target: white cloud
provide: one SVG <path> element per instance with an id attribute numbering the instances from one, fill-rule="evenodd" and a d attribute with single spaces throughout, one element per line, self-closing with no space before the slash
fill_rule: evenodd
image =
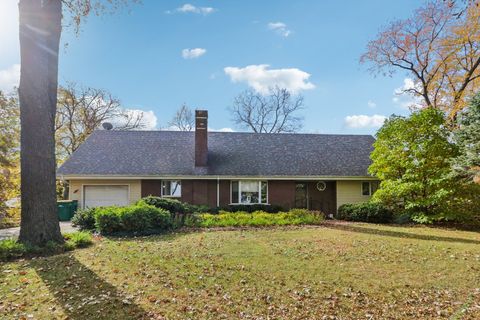
<path id="1" fill-rule="evenodd" d="M 172 11 L 170 10 L 165 13 L 170 14 L 177 12 L 182 13 L 190 13 L 207 15 L 217 11 L 215 8 L 209 7 L 197 7 L 191 4 L 186 3 L 180 7 L 179 7 Z"/>
<path id="2" fill-rule="evenodd" d="M 364 115 L 353 115 L 345 117 L 344 121 L 347 127 L 352 128 L 377 128 L 382 126 L 387 117 L 380 115 L 375 114 L 375 115 L 370 116 Z"/>
<path id="3" fill-rule="evenodd" d="M 10 92 L 15 88 L 13 87 L 18 87 L 20 78 L 20 66 L 19 64 L 15 64 L 4 70 L 0 70 L 0 91 L 6 92 Z"/>
<path id="4" fill-rule="evenodd" d="M 265 64 L 260 65 L 250 65 L 243 68 L 233 67 L 228 67 L 224 68 L 225 74 L 229 76 L 232 82 L 245 82 L 256 91 L 262 94 L 267 94 L 271 88 L 277 86 L 288 90 L 293 93 L 297 93 L 303 90 L 307 90 L 315 88 L 314 84 L 308 81 L 310 74 L 301 70 L 296 68 L 280 69 L 272 69 L 268 70 L 269 65 Z"/>
<path id="5" fill-rule="evenodd" d="M 419 89 L 417 84 L 416 86 L 412 78 L 405 78 L 403 81 L 403 86 L 399 87 L 394 90 L 394 96 L 392 99 L 393 102 L 402 108 L 407 110 L 414 109 L 421 107 L 421 98 L 408 91 L 417 87 L 418 91 Z"/>
<path id="6" fill-rule="evenodd" d="M 208 131 L 213 132 L 235 132 L 235 130 L 231 128 L 227 127 L 222 128 L 218 129 L 213 128 L 210 127 L 209 126 Z"/>
<path id="7" fill-rule="evenodd" d="M 367 104 L 369 108 L 376 108 L 377 105 L 374 101 L 370 100 L 367 102 Z"/>
<path id="8" fill-rule="evenodd" d="M 185 59 L 192 59 L 197 58 L 205 54 L 207 50 L 203 48 L 195 48 L 191 49 L 187 48 L 182 50 L 182 57 Z"/>
<path id="9" fill-rule="evenodd" d="M 274 31 L 278 34 L 284 37 L 289 37 L 287 36 L 291 35 L 292 31 L 288 29 L 286 24 L 282 22 L 271 22 L 267 24 L 269 29 Z"/>

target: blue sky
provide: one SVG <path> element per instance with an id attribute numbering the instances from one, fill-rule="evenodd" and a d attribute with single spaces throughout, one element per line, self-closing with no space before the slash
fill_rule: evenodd
<path id="1" fill-rule="evenodd" d="M 423 2 L 418 0 L 372 1 L 163 1 L 144 0 L 142 5 L 135 5 L 114 15 L 88 18 L 79 36 L 75 36 L 71 30 L 64 31 L 63 40 L 69 46 L 61 51 L 59 75 L 60 82 L 73 81 L 82 85 L 106 89 L 120 99 L 125 108 L 149 111 L 150 123 L 158 128 L 165 127 L 177 108 L 184 103 L 193 108 L 209 109 L 209 126 L 215 129 L 230 128 L 242 131 L 232 123 L 228 109 L 235 96 L 249 87 L 261 90 L 278 82 L 302 94 L 305 99 L 303 132 L 360 134 L 375 133 L 384 115 L 408 113 L 404 106 L 408 97 L 395 97 L 394 90 L 403 86 L 407 75 L 400 73 L 391 78 L 374 77 L 358 61 L 368 41 L 374 38 L 380 28 L 391 20 L 406 18 Z M 17 81 L 19 65 L 17 0 L 0 0 L 0 89 L 5 90 Z"/>

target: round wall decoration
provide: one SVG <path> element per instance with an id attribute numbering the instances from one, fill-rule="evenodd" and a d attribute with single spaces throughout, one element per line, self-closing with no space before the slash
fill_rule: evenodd
<path id="1" fill-rule="evenodd" d="M 317 190 L 322 191 L 324 191 L 326 188 L 326 183 L 324 181 L 320 181 L 318 182 L 317 182 L 316 186 Z"/>

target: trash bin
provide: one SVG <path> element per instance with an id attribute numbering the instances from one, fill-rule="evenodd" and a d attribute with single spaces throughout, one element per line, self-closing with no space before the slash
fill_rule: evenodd
<path id="1" fill-rule="evenodd" d="M 75 200 L 60 200 L 62 201 L 57 201 L 58 212 L 59 220 L 62 221 L 68 221 L 72 218 L 75 213 L 77 209 L 77 201 Z"/>

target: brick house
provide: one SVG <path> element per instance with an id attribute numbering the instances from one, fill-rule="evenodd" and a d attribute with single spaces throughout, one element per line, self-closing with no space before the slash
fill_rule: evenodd
<path id="1" fill-rule="evenodd" d="M 371 135 L 272 134 L 217 132 L 208 132 L 208 111 L 196 110 L 196 132 L 164 131 L 129 131 L 99 130 L 94 132 L 76 152 L 58 169 L 57 177 L 69 182 L 69 199 L 78 200 L 81 207 L 89 207 L 111 205 L 127 205 L 149 195 L 176 198 L 187 203 L 207 205 L 213 207 L 231 204 L 251 204 L 256 203 L 280 205 L 286 209 L 295 207 L 320 210 L 333 215 L 341 204 L 367 201 L 378 186 L 378 181 L 367 173 L 371 161 L 369 157 L 374 139 Z"/>

